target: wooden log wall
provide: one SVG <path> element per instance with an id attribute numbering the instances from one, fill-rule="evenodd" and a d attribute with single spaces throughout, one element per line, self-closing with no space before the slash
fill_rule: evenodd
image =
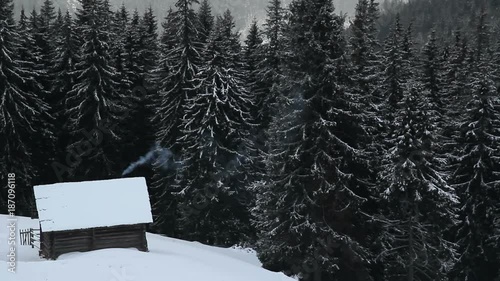
<path id="1" fill-rule="evenodd" d="M 41 247 L 40 252 L 41 256 L 50 259 L 55 259 L 62 254 L 73 252 L 81 252 L 111 248 L 136 248 L 142 251 L 148 251 L 145 233 L 145 225 L 142 224 L 138 225 L 134 225 L 78 230 L 41 233 Z"/>

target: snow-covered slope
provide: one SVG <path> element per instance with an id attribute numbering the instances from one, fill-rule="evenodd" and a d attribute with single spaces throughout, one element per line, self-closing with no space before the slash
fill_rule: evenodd
<path id="1" fill-rule="evenodd" d="M 6 260 L 8 231 L 7 226 L 7 216 L 0 215 L 0 261 L 5 264 L 0 269 L 0 280 L 5 281 L 133 281 L 151 281 L 160 280 L 183 281 L 294 281 L 280 273 L 274 273 L 261 268 L 260 264 L 253 251 L 235 248 L 227 249 L 212 247 L 196 243 L 183 241 L 152 234 L 147 235 L 150 252 L 145 253 L 132 249 L 109 249 L 83 253 L 71 253 L 60 256 L 58 260 L 54 261 L 43 260 L 38 257 L 37 249 L 17 244 L 17 270 L 15 274 L 7 272 Z M 38 221 L 27 218 L 18 217 L 18 229 L 33 228 L 38 228 Z"/>

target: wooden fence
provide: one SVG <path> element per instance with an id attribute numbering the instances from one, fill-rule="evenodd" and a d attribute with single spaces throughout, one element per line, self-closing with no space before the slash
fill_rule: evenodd
<path id="1" fill-rule="evenodd" d="M 33 249 L 34 247 L 40 248 L 40 230 L 31 228 L 29 229 L 21 229 L 20 232 L 20 244 L 23 245 L 31 245 Z"/>

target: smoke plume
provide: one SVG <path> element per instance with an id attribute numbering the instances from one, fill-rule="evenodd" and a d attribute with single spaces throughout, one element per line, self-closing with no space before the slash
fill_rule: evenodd
<path id="1" fill-rule="evenodd" d="M 147 154 L 141 157 L 135 162 L 129 165 L 127 169 L 125 169 L 121 176 L 125 176 L 130 174 L 139 167 L 147 165 L 151 166 L 153 165 L 158 168 L 160 168 L 164 170 L 168 170 L 170 168 L 174 168 L 175 164 L 173 158 L 173 153 L 169 149 L 160 147 L 157 143 Z"/>

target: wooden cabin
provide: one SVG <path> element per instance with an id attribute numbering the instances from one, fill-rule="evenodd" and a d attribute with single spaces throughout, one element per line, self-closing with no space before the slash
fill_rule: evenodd
<path id="1" fill-rule="evenodd" d="M 144 178 L 125 178 L 121 179 L 42 185 L 34 187 L 36 206 L 38 212 L 40 228 L 40 256 L 49 259 L 54 259 L 63 254 L 71 252 L 82 252 L 110 248 L 136 248 L 141 251 L 148 251 L 146 236 L 146 226 L 153 221 L 147 186 Z"/>

